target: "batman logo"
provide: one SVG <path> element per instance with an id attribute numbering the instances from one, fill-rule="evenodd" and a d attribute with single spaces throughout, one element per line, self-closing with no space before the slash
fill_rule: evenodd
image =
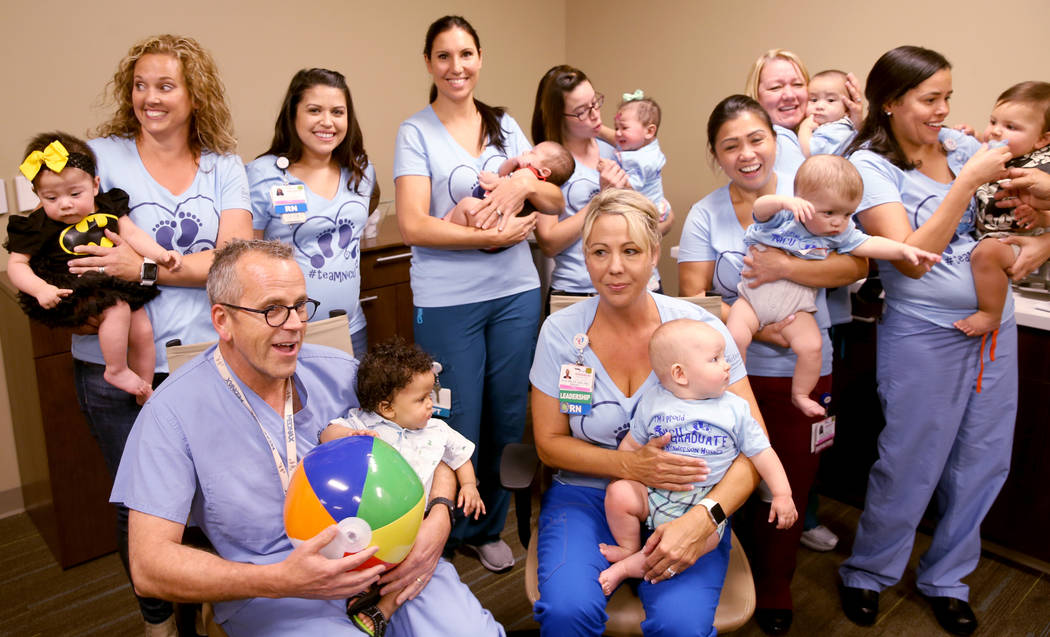
<path id="1" fill-rule="evenodd" d="M 108 228 L 117 233 L 118 218 L 112 214 L 96 213 L 84 218 L 77 223 L 66 227 L 59 236 L 59 244 L 63 251 L 69 254 L 79 254 L 74 251 L 77 246 L 95 245 L 105 247 L 112 247 L 113 243 L 106 237 L 104 231 Z"/>

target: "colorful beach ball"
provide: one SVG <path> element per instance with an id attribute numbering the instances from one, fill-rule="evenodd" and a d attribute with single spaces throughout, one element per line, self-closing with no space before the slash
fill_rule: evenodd
<path id="1" fill-rule="evenodd" d="M 291 479 L 284 506 L 284 520 L 286 531 L 293 545 L 297 546 L 333 524 L 338 524 L 342 533 L 320 552 L 330 558 L 339 558 L 374 545 L 379 547 L 378 552 L 358 569 L 365 569 L 377 564 L 395 565 L 406 557 L 415 539 L 425 508 L 423 486 L 414 470 L 394 448 L 380 439 L 367 436 L 350 436 L 318 446 L 305 455 Z"/>

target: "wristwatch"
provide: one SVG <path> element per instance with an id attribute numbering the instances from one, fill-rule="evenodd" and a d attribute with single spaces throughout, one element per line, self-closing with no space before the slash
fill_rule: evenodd
<path id="1" fill-rule="evenodd" d="M 726 516 L 719 503 L 711 499 L 705 498 L 698 503 L 707 509 L 715 526 L 717 527 L 725 523 L 726 520 Z"/>
<path id="2" fill-rule="evenodd" d="M 443 497 L 434 497 L 429 502 L 426 508 L 424 517 L 428 516 L 434 505 L 438 504 L 442 504 L 446 506 L 448 511 L 451 526 L 455 526 L 455 503 L 450 499 Z"/>
<path id="3" fill-rule="evenodd" d="M 152 286 L 156 283 L 158 276 L 159 268 L 155 261 L 147 257 L 144 257 L 140 273 L 141 285 L 146 286 Z"/>

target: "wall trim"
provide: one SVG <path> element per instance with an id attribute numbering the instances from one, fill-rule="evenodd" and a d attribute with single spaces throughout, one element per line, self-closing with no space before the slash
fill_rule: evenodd
<path id="1" fill-rule="evenodd" d="M 24 501 L 22 495 L 22 490 L 20 486 L 0 491 L 0 519 L 1 519 L 25 512 Z"/>

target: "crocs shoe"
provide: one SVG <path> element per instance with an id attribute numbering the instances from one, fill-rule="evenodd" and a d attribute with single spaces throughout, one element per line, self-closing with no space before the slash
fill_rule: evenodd
<path id="1" fill-rule="evenodd" d="M 836 547 L 839 540 L 838 536 L 823 525 L 819 525 L 811 529 L 805 531 L 801 534 L 800 543 L 804 546 L 812 550 L 820 552 L 825 552 L 830 551 Z"/>
<path id="2" fill-rule="evenodd" d="M 512 551 L 508 545 L 500 539 L 496 541 L 481 545 L 464 544 L 464 547 L 469 549 L 476 553 L 483 566 L 489 570 L 496 573 L 503 572 L 512 568 L 516 564 Z"/>

